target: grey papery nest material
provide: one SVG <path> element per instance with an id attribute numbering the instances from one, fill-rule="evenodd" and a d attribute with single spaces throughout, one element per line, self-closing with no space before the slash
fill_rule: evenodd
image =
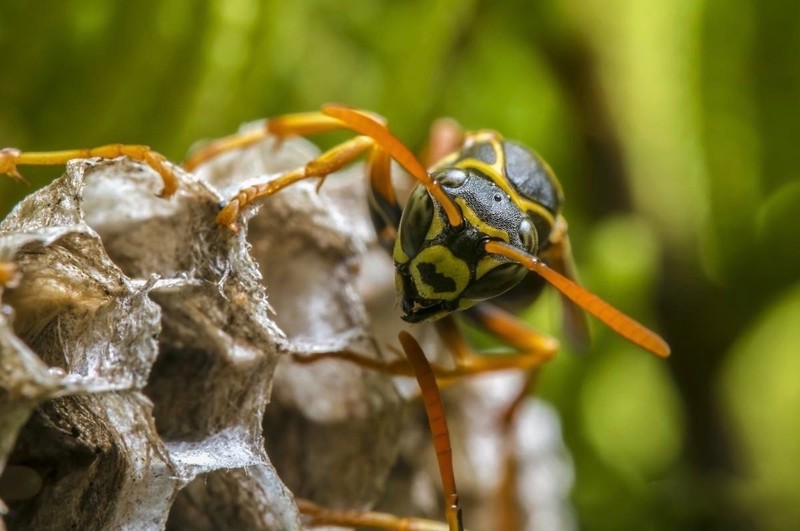
<path id="1" fill-rule="evenodd" d="M 438 517 L 438 480 L 425 424 L 412 416 L 390 377 L 343 362 L 292 363 L 292 355 L 347 349 L 378 358 L 396 355 L 390 348 L 403 324 L 394 306 L 392 262 L 377 245 L 367 216 L 363 177 L 358 169 L 328 178 L 321 197 L 311 183 L 301 183 L 274 196 L 260 209 L 247 209 L 243 230 L 235 234 L 213 223 L 221 202 L 249 178 L 297 167 L 315 154 L 315 147 L 302 140 L 285 141 L 278 148 L 269 139 L 255 148 L 224 155 L 189 175 L 178 170 L 179 192 L 168 201 L 155 196 L 161 182 L 151 169 L 126 159 L 71 161 L 62 177 L 22 201 L 0 225 L 0 262 L 15 262 L 19 272 L 18 286 L 0 291 L 0 471 L 0 510 L 9 529 L 302 529 L 294 495 L 307 498 L 329 508 L 369 508 L 381 498 L 389 480 L 387 509 Z M 475 478 L 474 470 L 495 465 L 473 458 L 456 463 L 457 472 Z M 423 326 L 415 330 L 429 356 L 441 351 L 435 337 Z M 556 514 L 567 514 L 561 505 L 570 485 L 556 489 Z M 401 448 L 406 468 L 388 480 Z M 467 480 L 467 490 L 477 493 L 497 487 Z M 468 422 L 457 423 L 454 432 L 469 442 Z M 566 463 L 556 428 L 555 460 Z M 480 406 L 467 400 L 471 413 L 481 415 Z"/>

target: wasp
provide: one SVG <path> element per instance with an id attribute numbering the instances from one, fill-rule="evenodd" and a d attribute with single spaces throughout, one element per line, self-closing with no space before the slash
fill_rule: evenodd
<path id="1" fill-rule="evenodd" d="M 488 371 L 513 368 L 528 370 L 530 375 L 557 353 L 558 341 L 538 333 L 514 316 L 513 309 L 533 302 L 547 283 L 561 292 L 569 328 L 578 336 L 587 334 L 584 309 L 626 339 L 659 356 L 666 357 L 671 352 L 664 339 L 576 283 L 566 221 L 562 215 L 563 191 L 553 171 L 538 154 L 492 130 L 464 132 L 451 121 L 435 122 L 426 152 L 426 167 L 389 130 L 383 117 L 342 105 L 326 105 L 318 112 L 285 115 L 266 121 L 263 128 L 218 139 L 188 158 L 182 166 L 189 171 L 222 153 L 252 145 L 266 137 L 310 136 L 344 129 L 357 135 L 325 152 L 301 167 L 246 187 L 222 204 L 216 222 L 233 231 L 239 230 L 239 215 L 249 205 L 304 179 L 323 179 L 366 155 L 369 209 L 379 242 L 394 259 L 396 292 L 404 320 L 412 324 L 432 320 L 453 358 L 453 368 L 430 364 L 411 336 L 401 332 L 400 341 L 408 359 L 384 364 L 348 351 L 318 354 L 304 361 L 335 357 L 397 375 L 415 375 L 420 383 L 439 460 L 449 529 L 462 529 L 446 422 L 436 379 L 451 379 Z M 177 180 L 165 158 L 147 147 L 116 144 L 93 149 L 26 154 L 10 148 L 0 151 L 0 171 L 20 179 L 17 164 L 58 164 L 77 157 L 111 157 L 124 155 L 152 166 L 165 182 L 161 195 L 168 198 L 175 191 Z M 508 356 L 482 357 L 471 349 L 459 333 L 453 317 L 460 313 L 516 351 Z M 391 180 L 392 159 L 418 181 L 403 207 Z M 322 520 L 337 521 L 331 514 L 311 505 L 304 509 Z"/>

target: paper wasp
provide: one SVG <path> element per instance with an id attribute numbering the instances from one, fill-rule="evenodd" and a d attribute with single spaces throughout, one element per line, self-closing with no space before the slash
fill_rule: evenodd
<path id="1" fill-rule="evenodd" d="M 562 293 L 570 322 L 578 334 L 586 333 L 582 307 L 626 339 L 659 356 L 668 356 L 669 348 L 662 338 L 575 283 L 566 222 L 560 213 L 564 195 L 554 173 L 537 154 L 489 129 L 465 134 L 451 122 L 436 122 L 427 151 L 428 170 L 387 128 L 384 120 L 370 113 L 338 105 L 328 105 L 319 112 L 288 115 L 268 120 L 263 128 L 217 140 L 190 157 L 183 165 L 188 171 L 222 153 L 251 145 L 268 136 L 307 136 L 343 129 L 358 133 L 299 168 L 244 188 L 223 204 L 216 222 L 236 231 L 240 212 L 248 205 L 306 178 L 324 179 L 366 154 L 370 213 L 379 241 L 394 258 L 397 294 L 406 322 L 433 321 L 453 357 L 453 368 L 429 364 L 411 335 L 401 334 L 400 340 L 409 360 L 384 363 L 346 351 L 311 356 L 311 361 L 327 358 L 341 359 L 398 375 L 416 375 L 421 386 L 437 452 L 445 492 L 448 524 L 452 530 L 462 528 L 446 424 L 435 378 L 453 378 L 500 369 L 519 368 L 532 372 L 555 355 L 559 343 L 539 334 L 514 317 L 509 308 L 533 302 L 546 281 Z M 58 164 L 77 157 L 111 157 L 124 155 L 152 166 L 164 180 L 163 197 L 175 192 L 176 180 L 165 158 L 144 146 L 108 145 L 96 149 L 26 154 L 12 149 L 0 150 L 0 172 L 19 177 L 15 167 L 20 164 Z M 503 357 L 483 357 L 473 352 L 457 331 L 452 315 L 459 312 L 518 352 Z M 403 207 L 391 182 L 392 158 L 419 182 Z M 307 511 L 329 521 L 336 519 L 309 506 Z M 391 525 L 413 524 L 413 519 L 395 519 Z"/>

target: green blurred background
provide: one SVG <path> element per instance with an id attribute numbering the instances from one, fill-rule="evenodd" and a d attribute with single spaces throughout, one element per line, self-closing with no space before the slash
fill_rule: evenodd
<path id="1" fill-rule="evenodd" d="M 350 2 L 229 0 L 112 2 L 103 0 L 1 1 L 0 15 L 0 144 L 35 150 L 93 146 L 111 142 L 148 143 L 174 160 L 182 159 L 192 142 L 233 132 L 243 120 L 317 108 L 324 102 L 347 102 L 387 115 L 394 131 L 416 149 L 422 145 L 432 118 L 449 114 L 470 128 L 494 128 L 539 150 L 560 176 L 567 196 L 566 213 L 583 282 L 611 302 L 663 333 L 674 349 L 668 362 L 650 357 L 597 325 L 588 356 L 562 355 L 544 372 L 539 390 L 562 414 L 566 441 L 575 460 L 576 478 L 572 501 L 584 529 L 800 529 L 800 244 L 800 184 L 795 145 L 800 135 L 800 2 L 743 0 L 354 1 Z M 558 332 L 557 304 L 553 296 L 530 311 L 537 327 Z M 31 190 L 3 178 L 0 182 L 0 215 Z M 61 168 L 21 168 L 36 187 L 61 174 Z"/>

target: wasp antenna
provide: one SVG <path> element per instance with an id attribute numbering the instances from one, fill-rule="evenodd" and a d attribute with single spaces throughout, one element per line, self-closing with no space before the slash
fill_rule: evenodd
<path id="1" fill-rule="evenodd" d="M 547 266 L 537 258 L 503 242 L 491 241 L 486 243 L 485 248 L 486 252 L 503 256 L 512 260 L 535 272 L 543 278 L 576 304 L 592 314 L 621 336 L 638 345 L 648 351 L 661 357 L 667 357 L 670 353 L 670 348 L 663 338 L 615 308 L 594 294 L 583 288 Z"/>
<path id="2" fill-rule="evenodd" d="M 330 104 L 322 107 L 322 113 L 340 120 L 350 129 L 371 138 L 385 151 L 419 181 L 420 181 L 443 208 L 451 226 L 456 227 L 461 226 L 463 219 L 459 209 L 454 202 L 430 176 L 422 165 L 408 148 L 390 132 L 384 123 L 374 115 L 347 106 Z"/>

